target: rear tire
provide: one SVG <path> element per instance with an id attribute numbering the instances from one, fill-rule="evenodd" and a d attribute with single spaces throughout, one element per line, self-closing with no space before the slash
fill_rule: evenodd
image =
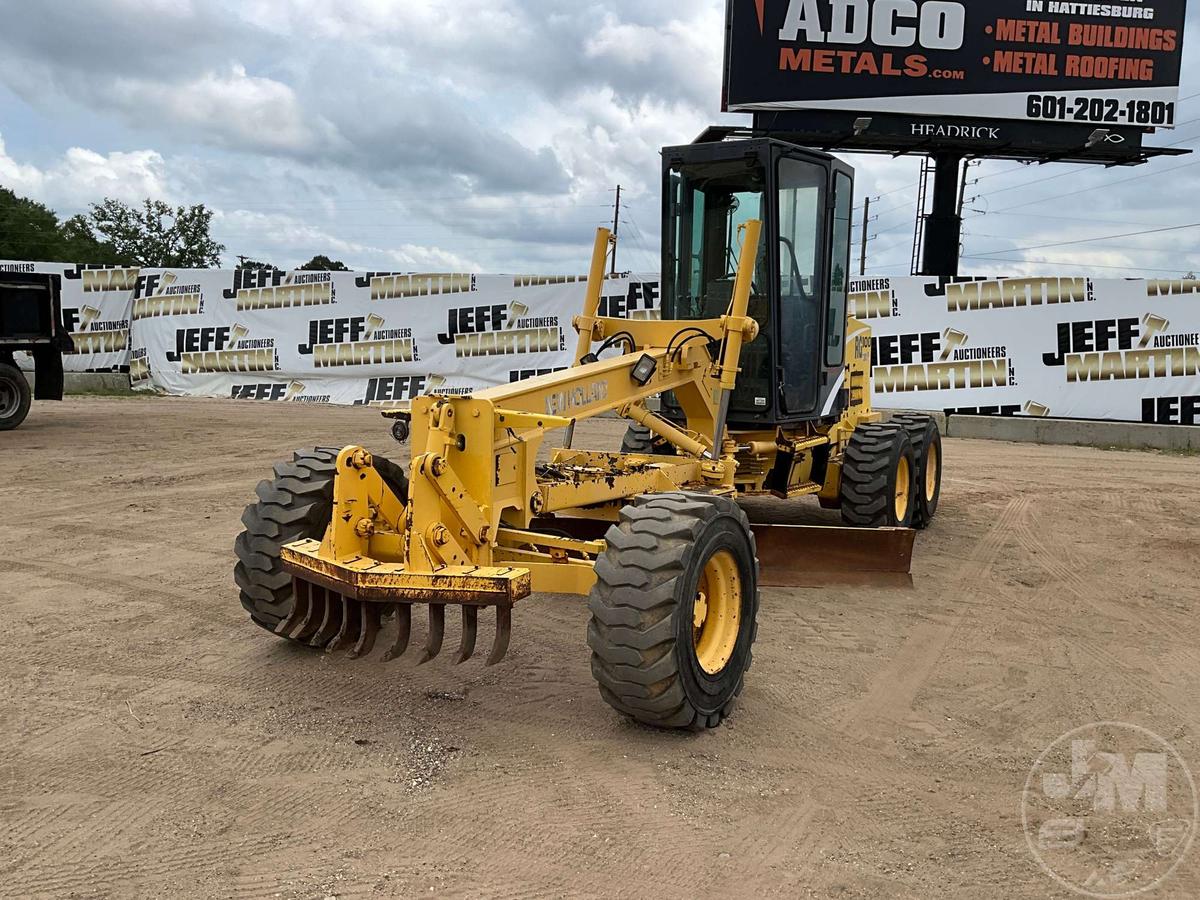
<path id="1" fill-rule="evenodd" d="M 905 429 L 909 435 L 917 461 L 917 506 L 914 514 L 913 527 L 924 530 L 929 527 L 936 513 L 940 497 L 943 455 L 941 433 L 933 416 L 914 414 L 903 414 L 893 417 L 892 421 Z"/>
<path id="2" fill-rule="evenodd" d="M 846 524 L 855 527 L 912 527 L 917 503 L 917 462 L 911 441 L 906 430 L 898 424 L 864 424 L 855 429 L 846 449 L 841 474 L 842 517 Z"/>
<path id="3" fill-rule="evenodd" d="M 31 405 L 32 397 L 30 386 L 23 373 L 14 366 L 0 363 L 0 431 L 14 430 L 24 421 L 28 414 Z"/>
<path id="4" fill-rule="evenodd" d="M 234 580 L 240 590 L 240 601 L 254 622 L 272 633 L 292 611 L 294 600 L 292 577 L 283 568 L 279 553 L 284 545 L 302 540 L 322 540 L 332 517 L 334 480 L 339 449 L 318 448 L 294 452 L 292 462 L 275 465 L 273 479 L 261 481 L 255 490 L 259 501 L 248 506 L 241 518 L 246 530 L 236 539 L 235 550 L 238 560 L 234 572 Z M 400 467 L 381 457 L 375 457 L 374 466 L 391 490 L 407 503 L 407 479 Z"/>
<path id="5" fill-rule="evenodd" d="M 670 443 L 657 436 L 647 427 L 637 424 L 631 424 L 627 430 L 621 445 L 621 453 L 645 455 L 675 455 L 675 449 Z"/>
<path id="6" fill-rule="evenodd" d="M 619 712 L 651 727 L 699 730 L 718 727 L 734 707 L 751 664 L 758 606 L 758 566 L 754 538 L 744 513 L 732 499 L 680 492 L 640 497 L 622 510 L 620 522 L 608 531 L 606 551 L 596 562 L 597 583 L 589 598 L 588 644 L 592 651 L 592 671 L 604 700 Z"/>

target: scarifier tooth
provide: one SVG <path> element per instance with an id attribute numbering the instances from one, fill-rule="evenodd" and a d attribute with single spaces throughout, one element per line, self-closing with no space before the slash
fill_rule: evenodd
<path id="1" fill-rule="evenodd" d="M 471 658 L 475 650 L 478 619 L 478 608 L 473 606 L 462 606 L 462 613 L 463 623 L 461 641 L 456 663 L 461 664 Z"/>
<path id="2" fill-rule="evenodd" d="M 340 630 L 342 618 L 342 606 L 341 597 L 326 590 L 319 590 L 321 595 L 324 608 L 324 614 L 319 629 L 309 642 L 309 646 L 316 648 L 321 648 L 326 646 Z M 314 590 L 314 600 L 317 594 Z"/>
<path id="3" fill-rule="evenodd" d="M 292 609 L 288 616 L 281 621 L 275 630 L 276 635 L 287 636 L 300 623 L 304 621 L 307 617 L 310 606 L 310 591 L 308 583 L 300 580 L 293 580 L 293 587 L 294 600 Z"/>
<path id="4" fill-rule="evenodd" d="M 304 585 L 306 610 L 303 618 L 286 633 L 286 637 L 299 642 L 307 642 L 319 628 L 324 617 L 323 589 L 306 582 L 296 582 Z"/>
<path id="5" fill-rule="evenodd" d="M 359 636 L 361 624 L 361 603 L 348 597 L 341 597 L 341 626 L 336 636 L 327 646 L 327 652 L 335 652 L 349 647 L 357 642 Z"/>
<path id="6" fill-rule="evenodd" d="M 422 658 L 418 661 L 418 665 L 426 664 L 440 653 L 444 636 L 445 626 L 445 607 L 439 604 L 429 606 L 429 630 L 426 644 Z"/>
<path id="7" fill-rule="evenodd" d="M 504 659 L 508 650 L 511 634 L 511 606 L 497 606 L 497 617 L 496 634 L 492 649 L 486 665 L 490 667 L 496 665 Z"/>
<path id="8" fill-rule="evenodd" d="M 351 659 L 358 659 L 371 653 L 374 647 L 381 625 L 382 608 L 375 603 L 359 603 L 360 613 L 360 620 L 359 635 L 357 643 L 346 655 Z"/>
<path id="9" fill-rule="evenodd" d="M 277 633 L 296 641 L 307 641 L 317 629 L 325 611 L 314 592 L 320 589 L 307 582 L 298 580 L 294 582 L 295 598 L 292 620 L 287 626 L 287 630 L 283 630 L 283 623 Z M 304 605 L 304 610 L 300 610 L 300 604 Z"/>
<path id="10" fill-rule="evenodd" d="M 404 655 L 407 649 L 411 634 L 411 604 L 400 604 L 395 607 L 398 632 L 392 647 L 388 650 L 383 658 L 383 662 L 390 662 Z"/>

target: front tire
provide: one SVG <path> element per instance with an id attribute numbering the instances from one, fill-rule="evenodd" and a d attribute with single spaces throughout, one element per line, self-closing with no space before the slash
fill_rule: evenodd
<path id="1" fill-rule="evenodd" d="M 294 600 L 292 576 L 284 570 L 280 557 L 281 547 L 299 540 L 322 540 L 332 517 L 334 481 L 339 450 L 330 447 L 294 452 L 292 462 L 274 466 L 274 479 L 261 481 L 256 489 L 257 502 L 248 506 L 241 519 L 246 528 L 235 541 L 236 563 L 234 574 L 242 605 L 256 624 L 273 632 L 292 611 Z"/>
<path id="2" fill-rule="evenodd" d="M 32 397 L 30 386 L 23 373 L 14 366 L 0 363 L 0 431 L 14 430 L 24 421 L 28 414 L 31 405 Z"/>
<path id="3" fill-rule="evenodd" d="M 274 468 L 274 479 L 261 481 L 256 489 L 257 502 L 248 506 L 241 518 L 246 530 L 235 541 L 236 562 L 234 573 L 242 604 L 257 625 L 274 633 L 279 624 L 291 614 L 294 603 L 293 577 L 284 570 L 280 557 L 282 546 L 301 540 L 323 540 L 332 517 L 334 485 L 340 448 L 317 448 L 293 453 L 293 462 L 277 464 Z M 375 456 L 374 467 L 390 490 L 405 503 L 408 499 L 408 479 L 401 467 L 382 457 Z"/>
<path id="4" fill-rule="evenodd" d="M 845 523 L 853 527 L 912 527 L 917 504 L 917 462 L 911 441 L 906 430 L 898 424 L 864 424 L 856 428 L 846 448 L 841 473 L 842 516 Z"/>
<path id="5" fill-rule="evenodd" d="M 620 713 L 657 728 L 702 730 L 719 726 L 734 707 L 751 664 L 758 606 L 758 564 L 754 539 L 744 512 L 729 498 L 679 492 L 641 497 L 622 510 L 619 524 L 608 530 L 606 551 L 596 562 L 597 583 L 589 598 L 588 644 L 592 651 L 592 671 L 604 700 Z"/>

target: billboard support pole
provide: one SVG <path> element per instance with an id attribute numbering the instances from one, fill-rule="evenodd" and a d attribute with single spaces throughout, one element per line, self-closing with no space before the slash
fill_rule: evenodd
<path id="1" fill-rule="evenodd" d="M 929 276 L 954 277 L 958 275 L 962 229 L 962 220 L 959 206 L 960 184 L 960 173 L 965 155 L 960 153 L 940 152 L 933 155 L 935 166 L 933 208 L 926 221 L 922 270 L 921 274 Z"/>

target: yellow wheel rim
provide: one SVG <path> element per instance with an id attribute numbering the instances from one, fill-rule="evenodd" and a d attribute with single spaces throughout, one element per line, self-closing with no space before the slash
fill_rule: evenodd
<path id="1" fill-rule="evenodd" d="M 933 501 L 937 488 L 940 469 L 940 450 L 935 444 L 930 444 L 927 450 L 927 455 L 925 477 L 925 499 L 929 502 Z"/>
<path id="2" fill-rule="evenodd" d="M 909 510 L 912 476 L 910 463 L 907 457 L 902 457 L 897 468 L 895 495 L 895 514 L 897 522 L 903 522 L 906 518 Z"/>
<path id="3" fill-rule="evenodd" d="M 722 550 L 712 556 L 706 563 L 699 582 L 693 608 L 693 647 L 700 666 L 707 674 L 715 675 L 723 671 L 733 654 L 739 634 L 742 599 L 740 574 L 734 555 L 729 550 Z"/>

